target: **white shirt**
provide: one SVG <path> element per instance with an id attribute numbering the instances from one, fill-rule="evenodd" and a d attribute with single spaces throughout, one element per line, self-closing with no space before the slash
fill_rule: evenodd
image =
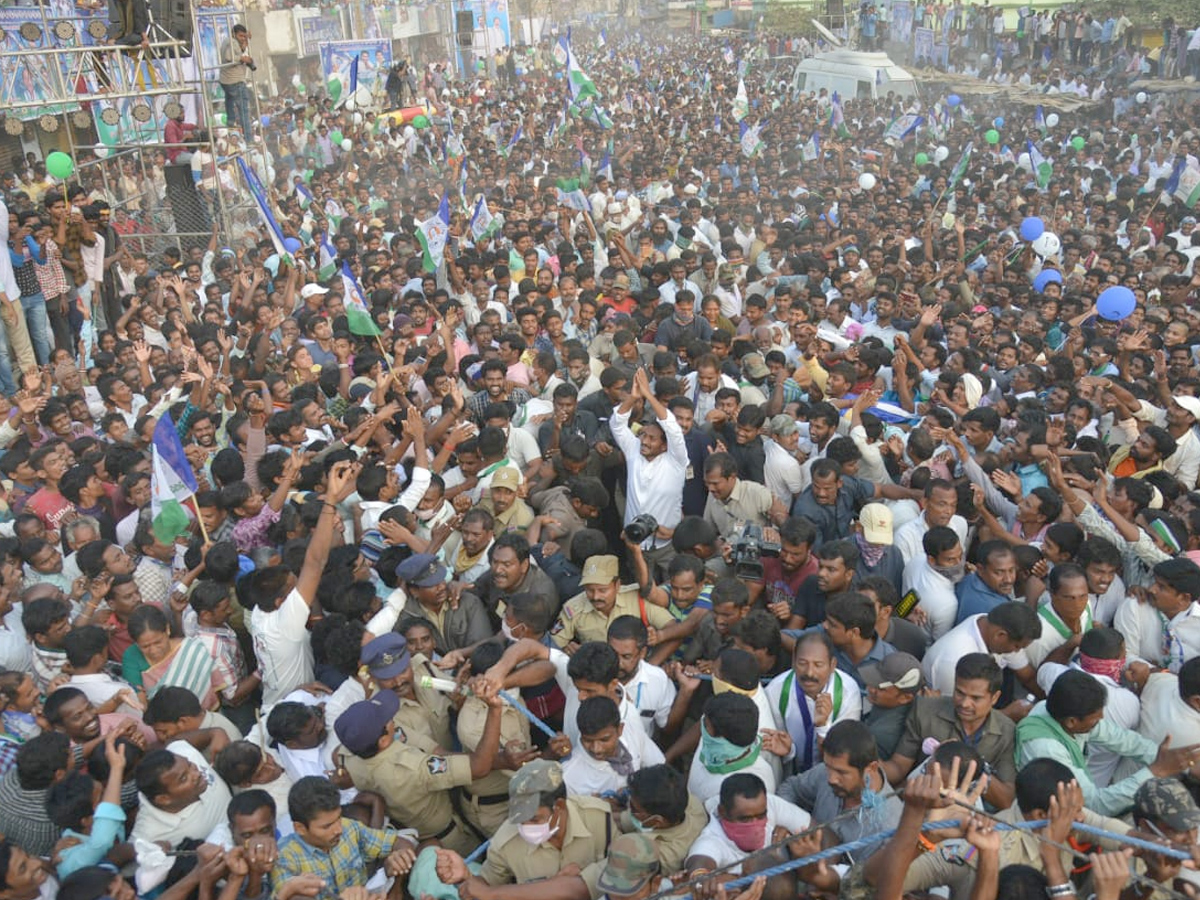
<path id="1" fill-rule="evenodd" d="M 581 747 L 576 747 L 562 766 L 564 780 L 569 794 L 597 796 L 609 791 L 619 791 L 627 787 L 627 777 L 619 775 L 608 762 L 595 759 Z M 630 753 L 633 771 L 665 763 L 665 758 L 660 748 L 652 742 L 640 727 L 626 725 L 619 743 Z"/>
<path id="2" fill-rule="evenodd" d="M 771 493 L 789 508 L 798 494 L 803 490 L 802 483 L 801 464 L 783 447 L 770 438 L 764 438 L 765 461 L 764 476 L 765 482 Z"/>
<path id="3" fill-rule="evenodd" d="M 1161 664 L 1163 655 L 1161 619 L 1156 609 L 1148 603 L 1140 603 L 1135 595 L 1124 598 L 1118 607 L 1113 619 L 1112 626 L 1124 636 L 1127 656 L 1145 660 L 1156 666 Z"/>
<path id="4" fill-rule="evenodd" d="M 21 609 L 13 609 L 5 616 L 0 628 L 0 667 L 7 671 L 17 671 L 26 672 L 31 670 L 32 662 L 31 648 L 21 620 Z"/>
<path id="5" fill-rule="evenodd" d="M 625 695 L 638 712 L 641 724 L 647 735 L 653 735 L 656 726 L 661 729 L 666 725 L 670 711 L 676 696 L 675 685 L 661 668 L 643 660 L 628 683 L 623 685 Z"/>
<path id="6" fill-rule="evenodd" d="M 77 674 L 70 676 L 69 686 L 81 690 L 92 704 L 98 706 L 105 703 L 122 690 L 132 690 L 129 684 L 106 673 L 102 672 L 89 674 Z M 115 712 L 133 717 L 140 720 L 142 716 L 142 710 L 122 702 Z"/>
<path id="7" fill-rule="evenodd" d="M 306 626 L 310 613 L 309 605 L 297 590 L 293 589 L 278 609 L 267 613 L 256 606 L 251 612 L 248 628 L 253 637 L 254 650 L 262 672 L 263 707 L 273 705 L 293 690 L 314 679 L 312 648 Z"/>
<path id="8" fill-rule="evenodd" d="M 0 257 L 0 292 L 4 293 L 11 302 L 19 303 L 20 292 L 8 253 L 2 253 Z M 9 239 L 8 220 L 9 222 L 8 209 L 4 203 L 0 200 L 0 246 L 7 245 Z"/>
<path id="9" fill-rule="evenodd" d="M 610 427 L 615 441 L 626 457 L 627 470 L 625 524 L 644 513 L 652 515 L 661 527 L 674 528 L 682 519 L 682 495 L 689 459 L 683 433 L 673 415 L 669 411 L 666 418 L 657 420 L 667 436 L 667 450 L 650 460 L 642 455 L 639 441 L 629 428 L 630 414 L 617 408 L 610 419 Z"/>
<path id="10" fill-rule="evenodd" d="M 1048 601 L 1039 605 L 1038 614 L 1043 623 L 1040 637 L 1036 639 L 1026 648 L 1025 652 L 1034 668 L 1039 668 L 1050 654 L 1068 642 L 1070 635 L 1064 636 L 1059 626 L 1067 628 L 1066 624 L 1054 610 Z M 1081 619 L 1081 633 L 1090 630 L 1093 624 L 1090 606 L 1085 609 Z"/>
<path id="11" fill-rule="evenodd" d="M 697 752 L 690 767 L 687 785 L 689 794 L 704 802 L 718 798 L 721 785 L 729 773 L 712 773 L 701 762 Z M 777 788 L 777 779 L 769 760 L 770 754 L 760 750 L 758 758 L 750 765 L 740 770 L 736 774 L 755 774 L 763 781 L 768 795 L 773 795 Z M 770 828 L 768 824 L 768 841 L 770 836 Z"/>
<path id="12" fill-rule="evenodd" d="M 894 544 L 901 552 L 903 559 L 910 561 L 919 556 L 924 558 L 923 538 L 930 528 L 923 511 L 920 516 L 896 530 L 894 536 Z M 967 546 L 968 526 L 964 518 L 956 514 L 951 519 L 948 526 L 957 534 L 965 552 Z"/>
<path id="13" fill-rule="evenodd" d="M 708 415 L 715 407 L 717 391 L 726 387 L 740 390 L 736 381 L 724 374 L 719 375 L 719 383 L 716 389 L 709 393 L 703 392 L 699 387 L 696 372 L 692 372 L 683 377 L 683 394 L 691 399 L 695 405 L 694 418 L 697 423 L 703 423 Z"/>
<path id="14" fill-rule="evenodd" d="M 978 626 L 979 620 L 987 618 L 983 613 L 967 619 L 932 644 L 924 656 L 922 667 L 928 685 L 947 697 L 953 693 L 955 681 L 955 668 L 959 659 L 970 653 L 990 653 Z M 1029 660 L 1023 649 L 1009 654 L 991 654 L 1001 668 L 1021 669 L 1029 666 Z"/>
<path id="15" fill-rule="evenodd" d="M 507 449 L 508 459 L 518 468 L 524 472 L 534 460 L 540 459 L 542 454 L 535 437 L 523 428 L 511 427 L 509 431 Z"/>
<path id="16" fill-rule="evenodd" d="M 902 592 L 914 591 L 917 596 L 919 605 L 928 617 L 927 629 L 935 642 L 953 628 L 958 612 L 958 601 L 955 591 L 955 582 L 933 569 L 922 548 L 918 556 L 909 557 L 902 576 Z"/>
<path id="17" fill-rule="evenodd" d="M 1183 611 L 1168 621 L 1162 613 L 1149 604 L 1139 604 L 1135 597 L 1129 597 L 1119 609 L 1113 626 L 1125 636 L 1127 653 L 1135 653 L 1155 665 L 1162 665 L 1176 674 L 1183 663 L 1200 654 L 1200 603 L 1193 602 Z"/>
<path id="18" fill-rule="evenodd" d="M 715 796 L 705 803 L 710 820 L 688 851 L 687 857 L 701 856 L 712 859 L 719 868 L 735 864 L 746 858 L 750 854 L 739 849 L 726 835 L 717 816 L 719 797 Z M 770 844 L 776 826 L 780 826 L 793 833 L 805 830 L 810 826 L 811 818 L 807 812 L 775 795 L 768 786 L 765 840 Z M 740 866 L 731 870 L 735 874 L 740 873 Z"/>
<path id="19" fill-rule="evenodd" d="M 178 812 L 167 812 L 152 805 L 149 798 L 139 792 L 139 812 L 130 838 L 151 841 L 166 841 L 173 847 L 188 838 L 203 840 L 226 816 L 226 812 L 231 796 L 223 780 L 219 778 L 200 752 L 184 741 L 174 741 L 165 748 L 197 767 L 208 786 L 196 801 Z"/>
<path id="20" fill-rule="evenodd" d="M 1108 696 L 1104 715 L 1122 727 L 1132 731 L 1139 731 L 1139 720 L 1141 716 L 1141 706 L 1137 695 L 1106 676 L 1089 673 L 1106 688 Z M 1106 748 L 1097 747 L 1090 751 L 1087 762 L 1087 768 L 1094 782 L 1101 788 L 1140 768 L 1140 763 L 1133 763 L 1128 772 L 1119 772 L 1123 757 Z M 1047 694 L 1058 677 L 1069 669 L 1082 670 L 1075 663 L 1070 666 L 1047 662 L 1038 669 L 1037 678 L 1039 686 Z"/>
<path id="21" fill-rule="evenodd" d="M 771 711 L 771 721 L 779 723 L 778 727 L 787 731 L 792 739 L 794 756 L 802 761 L 804 754 L 804 744 L 807 739 L 798 705 L 801 700 L 806 704 L 810 717 L 815 716 L 815 700 L 807 694 L 794 676 L 793 670 L 779 673 L 762 691 Z M 840 721 L 851 719 L 860 721 L 863 707 L 861 689 L 851 676 L 835 668 L 821 693 L 828 694 L 834 700 L 833 708 L 825 725 L 814 725 L 814 736 L 823 740 L 831 728 Z M 760 727 L 776 727 L 762 723 L 760 714 Z M 819 755 L 814 754 L 814 764 L 820 761 Z"/>
<path id="22" fill-rule="evenodd" d="M 1140 722 L 1139 732 L 1157 744 L 1170 736 L 1170 746 L 1181 747 L 1200 743 L 1200 713 L 1185 702 L 1180 695 L 1178 676 L 1163 671 L 1150 675 L 1141 693 Z"/>
<path id="23" fill-rule="evenodd" d="M 1196 487 L 1197 479 L 1200 474 L 1200 440 L 1197 436 L 1195 429 L 1189 429 L 1181 438 L 1177 439 L 1177 450 L 1163 462 L 1164 469 L 1183 483 L 1190 492 Z"/>

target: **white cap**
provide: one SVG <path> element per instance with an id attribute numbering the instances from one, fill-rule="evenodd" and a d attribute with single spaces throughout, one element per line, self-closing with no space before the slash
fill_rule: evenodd
<path id="1" fill-rule="evenodd" d="M 307 299 L 316 295 L 323 295 L 329 293 L 328 289 L 317 284 L 306 284 L 301 290 L 301 299 Z"/>

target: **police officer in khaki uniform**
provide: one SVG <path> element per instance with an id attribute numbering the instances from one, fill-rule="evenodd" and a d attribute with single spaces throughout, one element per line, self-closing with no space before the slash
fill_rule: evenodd
<path id="1" fill-rule="evenodd" d="M 665 872 L 673 873 L 681 870 L 691 847 L 708 823 L 708 816 L 701 801 L 688 794 L 685 776 L 667 765 L 655 765 L 638 770 L 629 777 L 629 809 L 620 816 L 619 821 L 622 831 L 642 834 L 650 843 Z"/>
<path id="2" fill-rule="evenodd" d="M 470 875 L 460 855 L 439 849 L 436 875 L 446 884 L 465 885 L 464 895 L 487 896 L 493 900 L 529 900 L 531 882 L 538 882 L 537 895 L 562 900 L 588 900 L 602 894 L 598 884 L 611 843 L 619 836 L 607 802 L 589 796 L 567 796 L 560 763 L 539 759 L 524 765 L 509 782 L 509 817 L 492 838 L 480 876 Z M 558 875 L 567 865 L 578 865 L 581 875 Z"/>
<path id="3" fill-rule="evenodd" d="M 636 617 L 649 626 L 661 628 L 675 621 L 666 609 L 646 602 L 640 595 L 637 585 L 621 586 L 619 579 L 619 561 L 615 555 L 602 555 L 588 558 L 579 581 L 584 592 L 569 600 L 564 606 L 551 633 L 552 639 L 561 648 L 573 642 L 577 644 L 589 641 L 606 641 L 609 627 L 616 618 L 626 615 Z"/>
<path id="4" fill-rule="evenodd" d="M 451 747 L 449 704 L 447 698 L 439 692 L 420 688 L 416 680 L 417 673 L 426 668 L 433 670 L 423 655 L 411 656 L 404 635 L 389 633 L 374 639 L 363 647 L 362 662 L 371 677 L 380 689 L 395 693 L 400 701 L 396 723 L 406 736 L 406 744 L 428 753 Z"/>
<path id="5" fill-rule="evenodd" d="M 400 699 L 392 692 L 384 690 L 371 699 L 355 703 L 338 718 L 334 727 L 341 745 L 354 756 L 346 758 L 345 765 L 358 789 L 374 791 L 383 796 L 389 817 L 395 822 L 416 829 L 421 840 L 439 840 L 444 846 L 469 854 L 480 843 L 454 812 L 449 791 L 490 773 L 499 745 L 501 699 L 494 694 L 486 701 L 488 709 L 482 737 L 478 746 L 471 754 L 431 755 L 409 746 L 394 722 Z"/>
<path id="6" fill-rule="evenodd" d="M 508 769 L 496 769 L 462 789 L 463 812 L 468 821 L 479 831 L 490 838 L 508 817 L 509 782 L 515 771 Z M 467 697 L 458 713 L 457 730 L 459 741 L 464 750 L 471 751 L 478 747 L 483 737 L 490 708 L 481 698 L 472 695 Z M 505 751 L 504 758 L 520 757 L 532 748 L 530 726 L 528 720 L 506 703 L 501 714 L 500 742 Z M 497 646 L 492 660 L 498 659 L 499 651 Z M 485 652 L 488 644 L 475 651 Z"/>

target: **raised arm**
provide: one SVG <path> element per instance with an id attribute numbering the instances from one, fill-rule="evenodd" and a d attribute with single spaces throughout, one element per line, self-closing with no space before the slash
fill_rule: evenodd
<path id="1" fill-rule="evenodd" d="M 329 474 L 326 493 L 322 497 L 322 510 L 295 588 L 310 608 L 315 600 L 318 585 L 330 552 L 334 533 L 342 528 L 341 518 L 337 505 L 346 499 L 353 491 L 361 465 L 357 463 L 341 462 L 335 464 Z"/>

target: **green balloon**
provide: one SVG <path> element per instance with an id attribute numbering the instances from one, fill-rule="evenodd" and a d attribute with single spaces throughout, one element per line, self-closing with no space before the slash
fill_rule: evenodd
<path id="1" fill-rule="evenodd" d="M 1071 146 L 1077 151 L 1082 151 L 1086 145 L 1086 141 L 1084 137 L 1077 135 L 1071 139 Z"/>
<path id="2" fill-rule="evenodd" d="M 345 137 L 340 130 L 335 130 L 330 133 L 330 139 L 334 145 L 340 145 Z"/>
<path id="3" fill-rule="evenodd" d="M 327 82 L 328 93 L 331 100 L 335 103 L 339 100 L 342 92 L 342 84 L 339 76 L 335 75 L 329 78 Z"/>
<path id="4" fill-rule="evenodd" d="M 915 155 L 914 161 L 917 166 L 922 167 L 929 163 L 929 155 L 923 152 L 920 152 Z"/>
<path id="5" fill-rule="evenodd" d="M 412 124 L 415 129 L 422 130 L 430 127 L 430 121 L 425 115 L 418 115 L 412 120 Z"/>
<path id="6" fill-rule="evenodd" d="M 70 156 L 65 153 L 58 151 L 53 151 L 45 158 L 45 166 L 48 173 L 53 176 L 59 179 L 64 180 L 71 176 L 75 168 L 74 163 Z"/>
<path id="7" fill-rule="evenodd" d="M 222 126 L 227 125 L 227 115 L 224 113 L 218 113 L 216 116 L 217 123 Z"/>
<path id="8" fill-rule="evenodd" d="M 989 129 L 985 134 L 985 139 L 989 145 L 995 145 L 999 143 L 1000 135 L 998 131 L 994 129 Z"/>

